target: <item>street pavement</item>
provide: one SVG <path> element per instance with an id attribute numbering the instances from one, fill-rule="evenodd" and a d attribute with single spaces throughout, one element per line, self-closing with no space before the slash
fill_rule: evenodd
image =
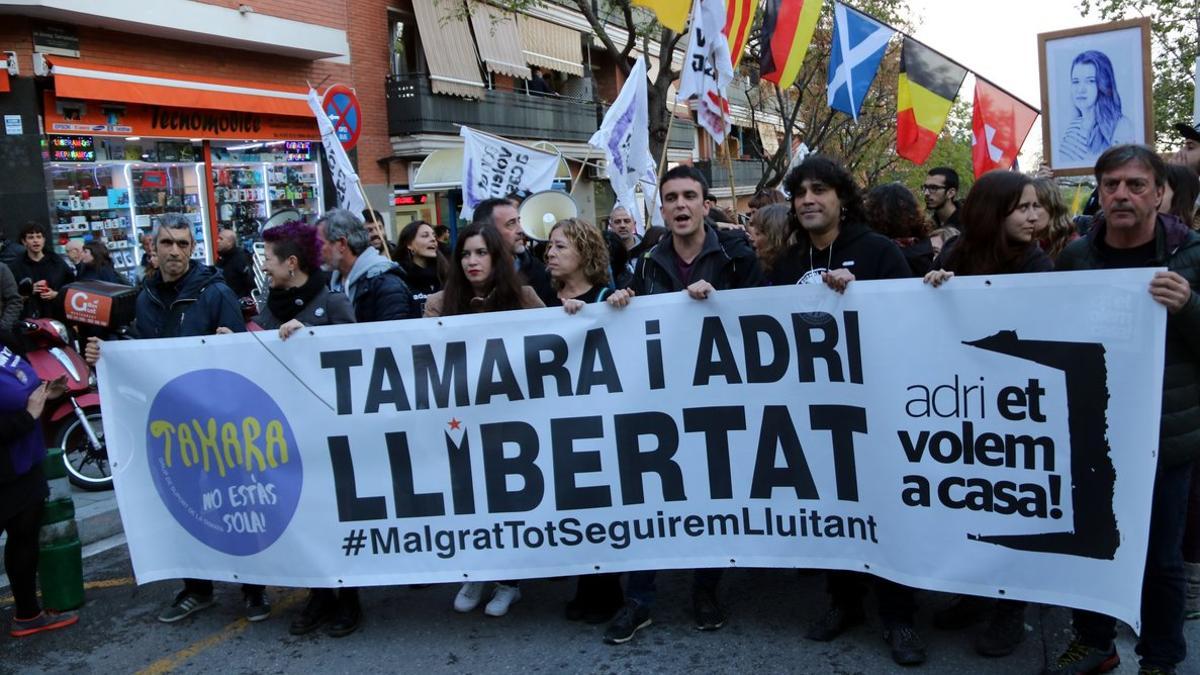
<path id="1" fill-rule="evenodd" d="M 626 645 L 611 646 L 601 643 L 602 627 L 564 621 L 561 613 L 575 586 L 571 579 L 531 581 L 523 585 L 524 598 L 504 618 L 488 618 L 480 610 L 465 616 L 451 610 L 456 585 L 363 589 L 365 617 L 360 630 L 338 640 L 318 632 L 298 638 L 287 634 L 287 623 L 303 603 L 304 590 L 269 589 L 276 612 L 267 621 L 251 624 L 242 619 L 239 587 L 218 583 L 218 605 L 174 625 L 159 624 L 154 617 L 178 589 L 177 581 L 134 586 L 127 550 L 119 538 L 91 545 L 85 561 L 87 599 L 77 626 L 21 640 L 0 634 L 0 673 L 184 672 L 207 673 L 533 673 L 592 673 L 608 675 L 631 673 L 825 673 L 843 675 L 905 672 L 1003 674 L 1038 673 L 1046 656 L 1059 653 L 1067 639 L 1067 610 L 1033 606 L 1027 611 L 1027 638 L 1018 651 L 1004 659 L 984 659 L 972 653 L 970 632 L 940 632 L 929 626 L 929 613 L 950 600 L 944 595 L 921 592 L 918 625 L 929 646 L 929 661 L 918 669 L 904 669 L 892 664 L 876 619 L 830 643 L 813 643 L 802 638 L 803 628 L 825 608 L 821 575 L 781 570 L 729 570 L 721 591 L 730 612 L 730 622 L 720 631 L 704 634 L 692 628 L 688 607 L 690 575 L 684 571 L 661 574 L 655 622 Z M 1123 628 L 1119 644 L 1124 663 L 1115 673 L 1130 675 L 1137 672 L 1132 635 Z M 0 614 L 6 622 L 12 610 L 9 590 L 0 586 Z M 1200 621 L 1186 627 L 1190 645 L 1200 644 Z M 1187 663 L 1180 673 L 1199 673 L 1200 668 Z"/>

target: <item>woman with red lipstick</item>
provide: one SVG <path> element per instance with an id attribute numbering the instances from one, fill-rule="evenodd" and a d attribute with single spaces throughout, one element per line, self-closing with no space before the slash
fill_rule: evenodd
<path id="1" fill-rule="evenodd" d="M 1038 232 L 1042 213 L 1034 180 L 1020 173 L 999 170 L 987 173 L 974 184 L 961 210 L 963 234 L 951 244 L 935 262 L 934 269 L 924 276 L 925 283 L 938 287 L 956 275 L 988 275 L 1052 271 L 1053 263 L 1048 255 L 1041 249 L 1035 236 Z M 1013 652 L 1025 637 L 1024 615 L 1026 603 L 1022 601 L 1000 600 L 995 603 L 986 627 L 976 638 L 975 649 L 981 655 L 991 657 L 1005 656 Z M 973 596 L 958 596 L 950 607 L 935 613 L 933 623 L 940 628 L 957 628 L 966 626 L 986 610 L 988 600 Z"/>
<path id="2" fill-rule="evenodd" d="M 460 230 L 454 250 L 454 261 L 447 278 L 444 290 L 431 294 L 425 302 L 424 317 L 432 317 L 545 307 L 531 287 L 522 284 L 512 257 L 495 227 L 474 224 Z M 518 581 L 503 581 L 497 583 L 492 597 L 485 607 L 485 614 L 496 617 L 505 615 L 512 604 L 521 599 Z M 454 610 L 463 613 L 475 610 L 482 598 L 486 582 L 471 581 L 463 583 L 454 601 Z"/>

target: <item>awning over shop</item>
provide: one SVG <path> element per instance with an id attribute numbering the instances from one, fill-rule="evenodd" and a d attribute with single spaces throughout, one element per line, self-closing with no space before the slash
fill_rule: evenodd
<path id="1" fill-rule="evenodd" d="M 520 43 L 526 62 L 531 65 L 542 67 L 571 75 L 582 77 L 584 73 L 581 40 L 580 34 L 574 30 L 522 14 L 519 18 Z"/>
<path id="2" fill-rule="evenodd" d="M 431 87 L 434 93 L 472 98 L 483 98 L 485 87 L 478 68 L 477 57 L 469 26 L 464 19 L 449 16 L 450 2 L 443 3 L 440 9 L 436 0 L 412 0 L 423 47 L 430 73 Z"/>
<path id="3" fill-rule="evenodd" d="M 471 22 L 482 61 L 489 72 L 510 76 L 521 79 L 530 79 L 531 75 L 529 68 L 525 64 L 521 48 L 516 16 L 480 2 L 472 2 L 471 7 Z"/>
<path id="4" fill-rule="evenodd" d="M 52 62 L 56 97 L 60 99 L 83 99 L 189 108 L 250 112 L 265 114 L 304 117 L 313 117 L 307 102 L 307 90 L 300 88 L 286 88 L 258 83 L 207 78 L 183 78 L 173 74 L 109 66 L 99 66 L 75 59 Z"/>
<path id="5" fill-rule="evenodd" d="M 437 190 L 461 187 L 463 169 L 464 151 L 462 147 L 438 149 L 428 155 L 421 163 L 415 175 L 411 177 L 409 182 L 411 191 Z"/>

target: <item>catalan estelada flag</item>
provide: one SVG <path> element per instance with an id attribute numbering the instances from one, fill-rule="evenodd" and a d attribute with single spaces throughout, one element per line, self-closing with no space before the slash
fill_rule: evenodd
<path id="1" fill-rule="evenodd" d="M 633 4 L 652 10 L 662 25 L 677 33 L 683 33 L 692 4 L 690 0 L 633 0 Z"/>
<path id="2" fill-rule="evenodd" d="M 906 38 L 902 44 L 901 65 L 897 95 L 898 113 L 896 153 L 917 164 L 924 163 L 934 148 L 967 70 L 913 39 Z"/>
<path id="3" fill-rule="evenodd" d="M 758 8 L 758 0 L 726 0 L 726 21 L 724 31 L 727 37 L 730 50 L 732 66 L 736 69 L 741 58 Z"/>
<path id="4" fill-rule="evenodd" d="M 801 68 L 808 48 L 812 40 L 823 0 L 766 0 L 762 30 L 760 67 L 761 77 L 785 89 L 793 84 Z"/>

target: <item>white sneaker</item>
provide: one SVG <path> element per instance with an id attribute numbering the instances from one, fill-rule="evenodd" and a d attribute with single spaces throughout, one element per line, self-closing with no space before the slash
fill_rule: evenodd
<path id="1" fill-rule="evenodd" d="M 462 613 L 470 612 L 476 608 L 481 601 L 484 589 L 484 582 L 464 582 L 454 600 L 454 607 L 455 611 Z"/>
<path id="2" fill-rule="evenodd" d="M 521 593 L 519 587 L 498 584 L 492 598 L 485 608 L 485 614 L 489 616 L 496 617 L 504 616 L 508 612 L 511 605 L 521 599 Z"/>

